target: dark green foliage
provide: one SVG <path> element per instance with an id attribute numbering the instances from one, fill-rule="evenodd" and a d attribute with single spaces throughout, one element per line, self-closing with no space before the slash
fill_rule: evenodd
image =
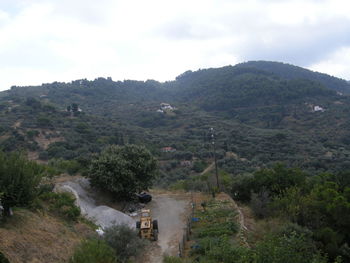
<path id="1" fill-rule="evenodd" d="M 193 166 L 193 170 L 198 173 L 202 172 L 205 169 L 207 165 L 205 162 L 201 161 L 198 161 L 194 162 Z"/>
<path id="2" fill-rule="evenodd" d="M 52 159 L 49 161 L 49 165 L 54 168 L 58 171 L 62 173 L 67 173 L 71 175 L 73 175 L 82 170 L 83 170 L 82 166 L 81 165 L 78 161 L 74 160 L 53 159 Z"/>
<path id="3" fill-rule="evenodd" d="M 27 136 L 29 139 L 33 139 L 35 137 L 39 135 L 39 131 L 35 130 L 30 130 L 28 131 L 27 132 Z"/>
<path id="4" fill-rule="evenodd" d="M 284 166 L 286 165 L 281 164 L 277 164 L 271 169 L 264 169 L 257 171 L 254 175 L 254 182 L 253 191 L 258 192 L 262 190 L 262 189 L 266 189 L 270 194 L 274 196 L 282 193 L 286 189 L 290 187 L 297 186 L 301 186 L 305 182 L 306 176 L 304 172 L 299 169 L 293 168 L 288 168 Z"/>
<path id="5" fill-rule="evenodd" d="M 126 262 L 131 258 L 129 257 L 134 257 L 140 254 L 143 250 L 145 246 L 147 241 L 139 238 L 136 231 L 131 229 L 126 225 L 120 225 L 114 226 L 106 229 L 103 238 L 106 242 L 114 251 L 116 256 L 120 262 Z"/>
<path id="6" fill-rule="evenodd" d="M 22 149 L 38 151 L 41 159 L 61 158 L 66 159 L 91 158 L 91 154 L 98 153 L 109 144 L 124 145 L 130 143 L 146 145 L 154 155 L 166 160 L 176 159 L 180 161 L 195 158 L 208 162 L 213 155 L 208 138 L 208 129 L 213 126 L 218 132 L 217 140 L 219 164 L 225 171 L 236 174 L 246 172 L 253 172 L 259 167 L 271 167 L 276 161 L 283 161 L 289 166 L 297 166 L 312 172 L 350 170 L 350 145 L 348 141 L 350 102 L 347 96 L 342 96 L 328 89 L 328 84 L 312 77 L 313 73 L 302 75 L 293 73 L 292 76 L 280 74 L 274 70 L 239 65 L 214 69 L 200 70 L 196 72 L 186 72 L 173 81 L 164 83 L 131 81 L 116 82 L 109 79 L 99 78 L 93 81 L 79 80 L 68 83 L 55 83 L 34 87 L 14 87 L 1 98 L 2 109 L 0 113 L 3 117 L 0 122 L 4 135 L 0 140 L 0 146 L 6 151 Z M 52 143 L 46 151 L 32 141 L 39 138 L 25 136 L 28 130 L 44 130 L 48 133 L 54 132 L 64 143 Z M 182 173 L 177 177 L 177 166 L 163 171 L 173 173 L 159 184 L 168 184 L 188 174 Z M 156 112 L 162 102 L 167 102 L 176 107 L 172 114 L 163 114 Z M 162 154 L 160 149 L 166 146 L 171 146 L 177 149 L 176 153 Z M 66 105 L 70 105 L 69 110 L 79 107 L 84 110 L 75 114 L 66 111 Z M 324 112 L 312 112 L 313 105 L 319 105 L 327 110 Z M 226 151 L 236 153 L 237 158 L 232 158 L 225 155 Z M 284 65 L 272 63 L 276 69 Z M 21 122 L 20 126 L 13 128 L 16 122 Z M 195 168 L 199 172 L 201 168 L 195 163 Z M 49 133 L 44 136 L 52 139 Z"/>
<path id="7" fill-rule="evenodd" d="M 28 206 L 34 199 L 37 195 L 38 191 L 37 187 L 41 179 L 44 172 L 44 168 L 36 163 L 31 161 L 27 161 L 23 156 L 17 153 L 13 153 L 7 154 L 0 152 L 0 193 L 2 193 L 1 200 L 5 210 L 5 215 L 8 214 L 9 207 L 18 206 Z"/>
<path id="8" fill-rule="evenodd" d="M 273 73 L 283 78 L 292 79 L 308 79 L 312 80 L 317 81 L 323 84 L 327 87 L 339 91 L 349 93 L 350 91 L 350 84 L 344 80 L 324 74 L 312 71 L 299 67 L 288 64 L 278 62 L 258 61 L 252 61 L 236 65 L 237 67 L 242 68 L 253 68 L 262 70 Z"/>
<path id="9" fill-rule="evenodd" d="M 318 248 L 328 254 L 330 258 L 334 259 L 341 254 L 344 260 L 349 260 L 349 250 L 347 245 L 350 241 L 350 216 L 350 206 L 349 183 L 344 172 L 335 175 L 327 174 L 307 178 L 303 184 L 293 184 L 285 188 L 272 198 L 266 206 L 268 211 L 273 215 L 283 217 L 302 226 L 306 227 L 312 231 L 312 238 L 316 243 Z M 267 216 L 270 214 L 264 214 L 260 216 Z M 281 181 L 281 186 L 285 184 Z M 261 202 L 261 198 L 257 199 Z M 337 184 L 341 182 L 341 185 Z"/>
<path id="10" fill-rule="evenodd" d="M 6 258 L 4 254 L 0 252 L 0 263 L 10 263 L 8 259 Z"/>
<path id="11" fill-rule="evenodd" d="M 70 260 L 69 262 L 72 263 L 116 263 L 117 261 L 115 257 L 113 249 L 109 246 L 107 245 L 105 241 L 96 239 L 89 239 L 84 241 L 83 241 L 75 250 L 74 254 Z"/>
<path id="12" fill-rule="evenodd" d="M 264 197 L 265 200 L 268 196 L 272 197 L 277 196 L 283 192 L 287 189 L 294 186 L 300 186 L 304 184 L 306 179 L 306 174 L 299 169 L 293 168 L 288 168 L 282 164 L 276 164 L 273 168 L 269 169 L 262 169 L 254 173 L 252 177 L 251 175 L 240 176 L 234 179 L 232 187 L 232 194 L 234 198 L 243 201 L 249 201 L 251 197 L 251 193 L 253 192 L 259 195 L 258 199 Z"/>
<path id="13" fill-rule="evenodd" d="M 56 215 L 60 216 L 69 221 L 77 221 L 80 215 L 80 208 L 78 208 L 75 204 L 75 199 L 71 194 L 67 193 L 44 192 L 44 193 L 40 195 L 39 199 L 45 202 L 43 205 L 48 204 L 48 208 L 50 212 Z"/>
<path id="14" fill-rule="evenodd" d="M 92 163 L 89 174 L 91 185 L 97 187 L 107 190 L 114 194 L 118 198 L 124 198 L 129 199 L 137 192 L 144 190 L 151 186 L 156 174 L 157 165 L 156 161 L 149 151 L 144 146 L 130 145 L 124 146 L 110 146 L 103 151 Z"/>
<path id="15" fill-rule="evenodd" d="M 322 262 L 326 263 L 327 259 L 321 256 L 317 250 L 311 239 L 307 238 L 303 234 L 299 234 L 292 232 L 287 235 L 274 235 L 266 237 L 265 239 L 257 243 L 256 247 L 254 250 L 254 262 L 259 263 L 296 263 L 294 262 L 303 263 L 308 263 L 313 262 L 322 263 Z"/>

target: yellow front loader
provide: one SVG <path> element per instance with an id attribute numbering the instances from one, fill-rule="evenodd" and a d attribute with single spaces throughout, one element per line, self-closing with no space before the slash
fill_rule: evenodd
<path id="1" fill-rule="evenodd" d="M 140 219 L 141 220 L 136 222 L 136 228 L 137 228 L 139 232 L 139 236 L 142 238 L 151 240 L 156 241 L 158 240 L 158 224 L 157 220 L 152 220 L 150 209 L 142 209 L 141 211 L 141 215 Z"/>

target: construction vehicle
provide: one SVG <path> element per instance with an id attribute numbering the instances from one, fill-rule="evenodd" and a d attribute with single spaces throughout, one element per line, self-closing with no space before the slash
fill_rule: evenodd
<path id="1" fill-rule="evenodd" d="M 140 221 L 136 221 L 136 228 L 138 229 L 140 238 L 156 241 L 158 240 L 158 224 L 157 220 L 152 220 L 151 213 L 150 209 L 142 209 L 141 212 Z"/>

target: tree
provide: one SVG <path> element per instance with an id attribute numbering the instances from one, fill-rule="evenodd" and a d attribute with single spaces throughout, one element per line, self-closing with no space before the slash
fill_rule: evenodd
<path id="1" fill-rule="evenodd" d="M 155 178 L 157 167 L 156 161 L 149 151 L 144 146 L 133 145 L 117 146 L 113 145 L 106 148 L 97 159 L 93 160 L 91 165 L 89 174 L 91 185 L 103 189 L 107 190 L 114 194 L 117 199 L 130 199 L 135 192 L 144 190 L 148 188 L 152 185 L 152 180 Z"/>
<path id="2" fill-rule="evenodd" d="M 72 111 L 74 112 L 78 112 L 79 107 L 78 104 L 74 103 L 72 103 L 71 108 Z"/>
<path id="3" fill-rule="evenodd" d="M 0 152 L 0 193 L 2 193 L 1 202 L 4 208 L 4 215 L 7 216 L 10 214 L 10 207 L 15 206 L 24 206 L 29 205 L 32 200 L 36 197 L 37 193 L 37 187 L 41 179 L 42 175 L 44 171 L 43 167 L 32 161 L 27 161 L 24 157 L 17 153 L 3 154 L 5 153 Z"/>

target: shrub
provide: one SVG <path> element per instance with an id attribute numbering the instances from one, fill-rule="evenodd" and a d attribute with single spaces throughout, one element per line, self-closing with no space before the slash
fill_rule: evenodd
<path id="1" fill-rule="evenodd" d="M 45 171 L 43 167 L 32 161 L 27 161 L 24 157 L 17 153 L 3 154 L 5 153 L 0 152 L 0 192 L 2 192 L 2 196 L 1 200 L 4 207 L 4 211 L 5 215 L 9 215 L 9 208 L 13 206 L 27 206 L 37 197 L 38 191 L 37 187 Z"/>
<path id="2" fill-rule="evenodd" d="M 113 263 L 117 262 L 114 253 L 113 249 L 104 241 L 102 240 L 93 239 L 89 239 L 82 242 L 75 250 L 74 254 L 70 260 L 69 262 L 72 263 Z"/>
<path id="3" fill-rule="evenodd" d="M 317 263 L 327 262 L 327 259 L 321 256 L 317 250 L 313 242 L 307 237 L 303 234 L 301 234 L 294 232 L 292 232 L 287 235 L 269 235 L 261 241 L 257 243 L 254 253 L 256 253 L 254 257 L 257 263 L 269 262 L 270 263 L 292 263 L 296 262 L 300 263 L 319 262 Z"/>
<path id="4" fill-rule="evenodd" d="M 147 241 L 143 240 L 139 238 L 136 231 L 131 229 L 126 225 L 119 225 L 117 226 L 113 226 L 105 230 L 104 239 L 114 250 L 117 257 L 121 262 L 127 262 L 128 259 L 133 256 L 137 256 L 143 249 Z"/>
<path id="5" fill-rule="evenodd" d="M 80 215 L 80 208 L 76 207 L 75 204 L 75 199 L 71 194 L 67 193 L 63 193 L 45 192 L 47 193 L 43 193 L 40 197 L 41 200 L 46 201 L 49 205 L 49 211 L 62 217 L 70 221 L 76 221 Z"/>

